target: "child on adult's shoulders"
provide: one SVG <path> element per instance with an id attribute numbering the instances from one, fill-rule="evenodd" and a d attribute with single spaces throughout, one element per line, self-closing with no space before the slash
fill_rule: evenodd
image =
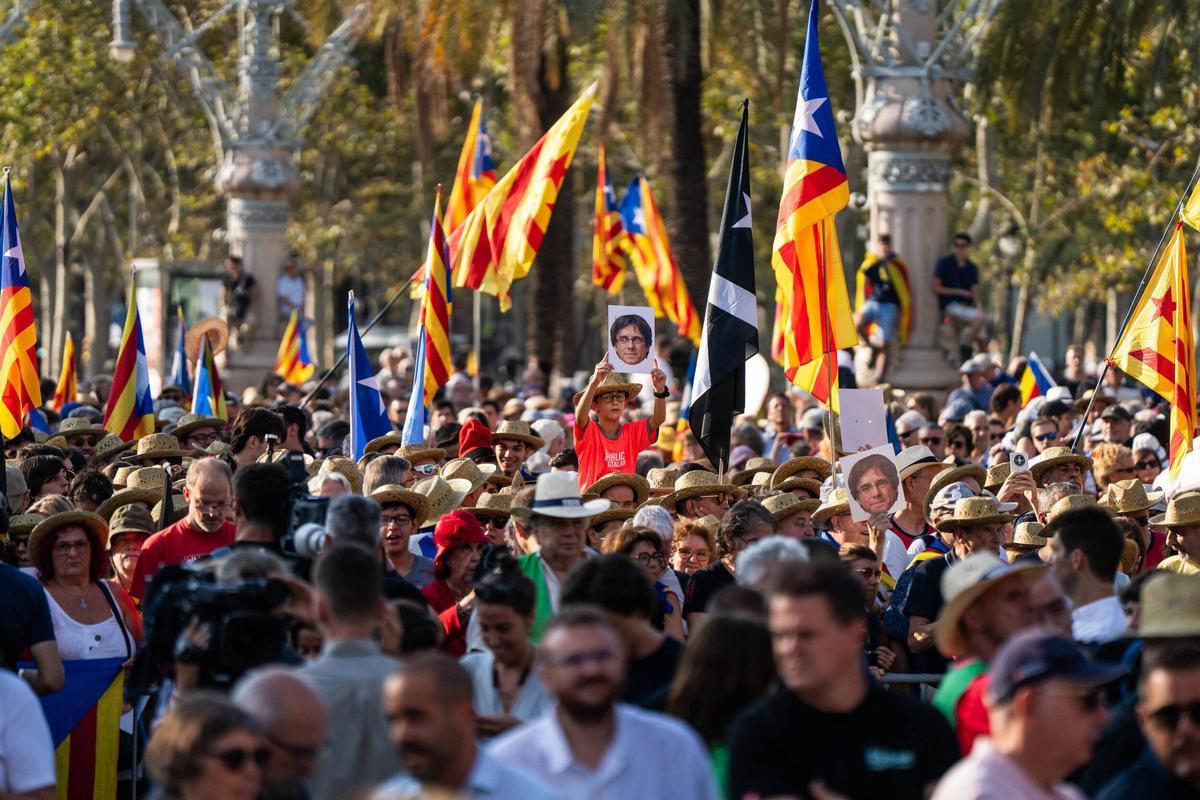
<path id="1" fill-rule="evenodd" d="M 665 372 L 659 368 L 657 359 L 650 374 L 655 400 L 650 418 L 623 424 L 621 420 L 627 404 L 641 392 L 642 385 L 628 382 L 615 373 L 607 355 L 597 364 L 586 389 L 574 397 L 576 412 L 574 428 L 580 487 L 587 487 L 606 474 L 617 472 L 631 473 L 635 471 L 637 454 L 657 441 L 659 426 L 665 421 L 667 390 Z"/>

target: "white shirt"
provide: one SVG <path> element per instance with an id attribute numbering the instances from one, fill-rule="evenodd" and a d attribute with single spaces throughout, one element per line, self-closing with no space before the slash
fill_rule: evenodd
<path id="1" fill-rule="evenodd" d="M 691 800 L 716 800 L 720 798 L 706 751 L 698 735 L 684 723 L 667 716 L 624 705 L 617 705 L 614 738 L 598 767 L 593 770 L 577 762 L 553 710 L 538 720 L 499 737 L 490 747 L 491 753 L 499 759 L 527 770 L 558 789 L 564 796 L 580 800 L 665 800 L 669 798 L 687 798 Z"/>
<path id="2" fill-rule="evenodd" d="M 1049 791 L 1033 781 L 1018 764 L 1006 755 L 996 751 L 988 738 L 982 737 L 976 740 L 970 756 L 957 764 L 947 772 L 935 789 L 931 800 L 1084 800 L 1084 795 L 1068 784 L 1058 784 Z"/>
<path id="3" fill-rule="evenodd" d="M 7 670 L 0 669 L 0 732 L 0 795 L 20 795 L 55 786 L 56 781 L 54 749 L 48 725 L 40 704 L 32 690 L 26 682 Z"/>
<path id="4" fill-rule="evenodd" d="M 303 310 L 305 291 L 304 279 L 301 275 L 291 276 L 284 273 L 279 276 L 277 284 L 277 295 L 280 301 L 281 308 L 290 314 L 292 309 Z"/>
<path id="5" fill-rule="evenodd" d="M 471 677 L 473 688 L 473 707 L 477 714 L 491 716 L 508 714 L 524 722 L 529 722 L 539 718 L 553 706 L 553 700 L 542 682 L 537 669 L 531 668 L 515 698 L 511 710 L 505 711 L 498 689 L 494 681 L 494 655 L 490 652 L 469 653 L 459 661 Z"/>
<path id="6" fill-rule="evenodd" d="M 455 796 L 474 800 L 486 798 L 497 798 L 521 800 L 563 800 L 563 796 L 555 792 L 527 772 L 513 767 L 500 761 L 483 749 L 477 749 L 476 757 L 465 784 Z M 373 793 L 372 800 L 390 800 L 394 798 L 414 798 L 425 797 L 421 783 L 409 775 L 402 775 L 391 779 Z"/>
<path id="7" fill-rule="evenodd" d="M 883 562 L 893 580 L 897 580 L 907 567 L 910 560 L 902 541 L 893 531 L 887 530 L 885 536 L 885 543 L 883 555 Z"/>
<path id="8" fill-rule="evenodd" d="M 1114 594 L 1073 609 L 1072 615 L 1072 636 L 1076 641 L 1094 643 L 1103 643 L 1112 641 L 1120 637 L 1127 628 L 1128 622 L 1118 599 Z"/>

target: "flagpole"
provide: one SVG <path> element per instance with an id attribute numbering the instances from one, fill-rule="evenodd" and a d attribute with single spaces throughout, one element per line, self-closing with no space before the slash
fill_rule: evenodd
<path id="1" fill-rule="evenodd" d="M 1159 241 L 1128 307 L 1113 343 L 1103 364 L 1077 432 L 1071 444 L 1071 450 L 1075 451 L 1083 435 L 1087 420 L 1101 385 L 1110 367 L 1110 360 L 1117 344 L 1121 339 L 1149 278 L 1160 257 L 1163 248 L 1178 220 L 1184 206 L 1200 175 L 1200 158 L 1194 170 Z"/>
<path id="2" fill-rule="evenodd" d="M 481 300 L 479 290 L 472 290 L 473 306 L 473 348 L 475 359 L 475 374 L 473 378 L 474 388 L 478 392 L 481 387 L 481 379 L 482 375 L 481 366 Z"/>

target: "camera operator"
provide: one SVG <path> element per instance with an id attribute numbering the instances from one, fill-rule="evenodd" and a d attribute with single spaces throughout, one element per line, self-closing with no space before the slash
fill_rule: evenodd
<path id="1" fill-rule="evenodd" d="M 286 435 L 282 438 L 281 447 L 291 453 L 306 453 L 305 440 L 309 429 L 310 419 L 307 413 L 298 406 L 285 403 L 277 403 L 273 410 L 283 419 L 286 431 Z"/>
<path id="2" fill-rule="evenodd" d="M 291 525 L 291 500 L 293 485 L 291 476 L 286 468 L 278 464 L 256 463 L 239 468 L 233 479 L 235 538 L 231 548 L 256 547 L 283 556 L 280 540 L 289 530 Z"/>
<path id="3" fill-rule="evenodd" d="M 231 432 L 231 448 L 236 466 L 240 469 L 256 462 L 259 457 L 268 451 L 267 435 L 274 435 L 281 441 L 287 436 L 287 429 L 283 417 L 277 412 L 263 408 L 248 408 L 243 411 L 233 425 Z"/>

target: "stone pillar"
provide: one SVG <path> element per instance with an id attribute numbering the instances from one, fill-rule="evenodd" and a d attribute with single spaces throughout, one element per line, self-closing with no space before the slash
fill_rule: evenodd
<path id="1" fill-rule="evenodd" d="M 883 231 L 891 234 L 894 248 L 909 266 L 913 300 L 913 321 L 910 337 L 893 362 L 885 379 L 895 386 L 912 389 L 935 389 L 958 384 L 956 365 L 948 363 L 938 342 L 940 315 L 932 287 L 934 261 L 948 250 L 948 182 L 951 174 L 950 153 L 970 135 L 970 125 L 954 104 L 955 80 L 916 62 L 915 58 L 926 59 L 937 45 L 936 4 L 921 0 L 908 0 L 895 4 L 894 24 L 912 44 L 913 56 L 908 56 L 908 48 L 895 48 L 894 63 L 866 65 L 867 91 L 853 123 L 854 135 L 868 150 L 868 201 L 871 236 Z"/>

